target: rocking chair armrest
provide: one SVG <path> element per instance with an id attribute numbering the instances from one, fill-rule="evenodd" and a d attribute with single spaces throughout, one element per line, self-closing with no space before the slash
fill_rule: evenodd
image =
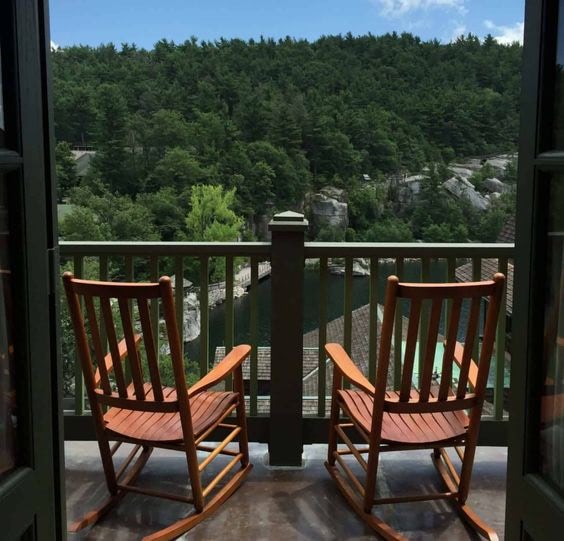
<path id="1" fill-rule="evenodd" d="M 375 391 L 374 387 L 355 364 L 341 345 L 336 343 L 330 343 L 325 345 L 325 349 L 335 366 L 343 376 L 350 380 L 353 385 L 371 395 L 374 395 Z"/>
<path id="2" fill-rule="evenodd" d="M 478 374 L 478 366 L 474 360 L 470 358 L 470 363 L 468 375 L 468 382 L 471 388 L 474 389 L 476 385 Z M 457 365 L 461 368 L 463 359 L 464 350 L 464 346 L 460 342 L 456 342 L 454 353 L 454 360 Z M 446 340 L 445 342 L 445 348 L 446 346 Z"/>
<path id="3" fill-rule="evenodd" d="M 201 379 L 188 389 L 188 396 L 192 397 L 201 392 L 216 385 L 225 379 L 237 369 L 248 356 L 251 350 L 251 345 L 242 344 L 234 347 L 224 358 L 221 362 L 217 365 Z"/>

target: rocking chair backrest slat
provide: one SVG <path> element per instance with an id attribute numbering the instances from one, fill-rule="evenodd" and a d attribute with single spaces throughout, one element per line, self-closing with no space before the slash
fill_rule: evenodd
<path id="1" fill-rule="evenodd" d="M 170 279 L 162 278 L 159 283 L 147 284 L 130 284 L 76 280 L 70 273 L 65 273 L 64 282 L 76 335 L 78 339 L 82 367 L 94 376 L 85 380 L 91 407 L 96 403 L 150 412 L 181 411 L 181 423 L 185 423 L 190 414 L 188 400 L 177 401 L 176 396 L 187 396 L 183 359 L 180 347 Z M 148 301 L 162 303 L 169 343 L 176 393 L 170 397 L 164 397 L 155 333 L 159 330 L 152 327 Z M 101 314 L 100 322 L 96 317 L 95 300 L 99 299 Z M 86 328 L 81 305 L 81 297 L 84 301 L 88 324 Z M 143 370 L 142 351 L 145 350 L 146 370 Z M 125 366 L 129 366 L 130 382 L 126 378 Z M 107 339 L 107 345 L 100 339 L 103 331 Z M 95 367 L 90 350 L 94 351 Z M 100 381 L 94 374 L 97 367 Z M 118 299 L 114 305 L 112 299 Z M 113 388 L 112 377 L 115 383 Z"/>
<path id="2" fill-rule="evenodd" d="M 158 366 L 158 357 L 155 345 L 155 341 L 152 328 L 150 314 L 146 299 L 138 298 L 137 300 L 145 349 L 148 361 L 148 365 L 153 392 L 156 401 L 163 401 L 162 386 Z M 156 302 L 155 300 L 150 302 Z"/>
<path id="3" fill-rule="evenodd" d="M 111 305 L 109 297 L 101 296 L 100 299 L 102 313 L 105 326 L 108 343 L 112 361 L 112 365 L 119 396 L 122 398 L 127 398 L 128 394 L 123 367 L 121 361 Z"/>
<path id="4" fill-rule="evenodd" d="M 468 385 L 468 381 L 474 343 L 477 338 L 477 334 L 480 311 L 481 298 L 476 297 L 471 300 L 470 312 L 468 319 L 463 351 L 462 361 L 460 369 L 459 380 L 456 396 L 461 399 L 465 394 Z"/>
<path id="5" fill-rule="evenodd" d="M 411 394 L 413 375 L 413 371 L 418 334 L 421 310 L 421 299 L 414 299 L 411 303 L 409 315 L 409 322 L 407 334 L 403 371 L 402 372 L 402 380 L 400 394 L 400 402 L 409 401 Z"/>
<path id="6" fill-rule="evenodd" d="M 441 315 L 442 311 L 442 298 L 436 297 L 432 299 L 431 314 L 428 329 L 427 337 L 425 343 L 425 350 L 422 370 L 419 400 L 427 403 L 430 393 L 433 375 L 434 362 Z"/>
<path id="7" fill-rule="evenodd" d="M 497 273 L 492 281 L 457 284 L 418 284 L 400 283 L 397 277 L 393 276 L 388 279 L 382 327 L 373 417 L 373 429 L 378 427 L 383 410 L 407 413 L 419 413 L 425 411 L 449 411 L 460 410 L 482 404 L 494 344 L 501 297 L 504 284 L 504 276 Z M 401 373 L 399 395 L 385 396 L 393 332 L 393 323 L 400 299 L 405 299 L 410 302 L 408 327 Z M 426 302 L 430 303 L 430 313 L 424 340 L 419 387 L 414 386 L 414 372 L 415 354 L 423 307 Z M 445 323 L 446 335 L 442 357 L 440 381 L 437 381 L 435 359 L 444 302 L 450 302 L 449 318 Z M 485 296 L 488 300 L 488 304 L 479 364 L 471 359 L 474 342 L 479 335 L 480 303 Z M 457 341 L 461 324 L 464 300 L 469 300 L 469 306 L 464 345 Z M 453 365 L 455 358 L 460 370 L 458 383 L 454 393 Z M 475 389 L 469 389 L 471 381 L 477 384 Z"/>
<path id="8" fill-rule="evenodd" d="M 441 373 L 441 378 L 438 399 L 444 401 L 449 396 L 452 385 L 452 380 L 454 357 L 455 348 L 457 340 L 462 303 L 462 298 L 455 298 L 453 302 L 447 326 L 446 342 L 443 355 Z"/>
<path id="9" fill-rule="evenodd" d="M 144 400 L 145 398 L 143 375 L 138 352 L 135 341 L 131 317 L 131 313 L 128 300 L 121 296 L 118 301 L 123 331 L 125 337 L 127 348 L 127 354 L 135 392 L 135 395 L 138 400 Z"/>
<path id="10" fill-rule="evenodd" d="M 92 339 L 97 364 L 100 376 L 100 384 L 105 394 L 111 394 L 111 386 L 105 360 L 105 354 L 103 350 L 101 337 L 93 300 L 91 296 L 84 296 L 84 301 L 86 308 Z"/>

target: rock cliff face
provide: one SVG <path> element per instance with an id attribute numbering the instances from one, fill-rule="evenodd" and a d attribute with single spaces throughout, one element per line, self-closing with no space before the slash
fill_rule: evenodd
<path id="1" fill-rule="evenodd" d="M 312 194 L 309 198 L 309 215 L 312 226 L 318 229 L 328 226 L 340 228 L 344 230 L 348 227 L 348 206 L 346 202 L 344 190 L 329 186 L 324 188 L 317 193 Z"/>
<path id="2" fill-rule="evenodd" d="M 483 211 L 489 207 L 491 200 L 496 199 L 503 193 L 510 191 L 513 188 L 496 177 L 503 177 L 510 162 L 517 157 L 513 154 L 504 154 L 487 158 L 470 158 L 462 162 L 452 164 L 447 168 L 451 176 L 443 184 L 443 188 L 454 198 L 466 200 L 473 207 L 478 210 Z M 389 189 L 395 189 L 397 202 L 404 206 L 414 203 L 420 194 L 422 181 L 424 180 L 426 171 L 424 169 L 421 173 L 409 176 L 389 175 L 386 180 Z M 470 179 L 475 174 L 483 170 L 484 166 L 489 166 L 493 172 L 491 178 L 486 178 L 478 191 Z"/>
<path id="3" fill-rule="evenodd" d="M 454 176 L 443 183 L 443 188 L 452 195 L 457 198 L 466 200 L 475 208 L 479 210 L 486 210 L 489 205 L 489 200 L 475 190 L 474 185 L 469 181 L 467 179 Z"/>

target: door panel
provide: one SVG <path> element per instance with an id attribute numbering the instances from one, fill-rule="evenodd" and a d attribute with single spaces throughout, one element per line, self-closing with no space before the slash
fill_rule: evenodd
<path id="1" fill-rule="evenodd" d="M 543 541 L 561 538 L 564 521 L 564 477 L 562 472 L 564 447 L 562 404 L 564 361 L 562 342 L 564 327 L 564 277 L 563 273 L 564 195 L 564 0 L 527 0 L 526 5 L 517 211 L 515 277 L 515 289 L 519 291 L 514 308 L 514 351 L 512 366 L 508 468 L 506 535 L 509 540 L 531 539 Z"/>
<path id="2" fill-rule="evenodd" d="M 57 323 L 54 266 L 56 256 L 52 193 L 54 186 L 51 117 L 49 98 L 47 7 L 45 0 L 1 0 L 0 5 L 0 70 L 2 107 L 0 115 L 0 473 L 0 539 L 63 539 L 62 471 L 59 399 L 60 371 L 57 358 Z"/>
<path id="3" fill-rule="evenodd" d="M 544 341 L 542 371 L 542 385 L 540 401 L 540 417 L 538 437 L 539 447 L 539 470 L 544 480 L 548 483 L 564 498 L 564 178 L 560 175 L 555 175 L 550 181 L 549 190 L 548 221 L 546 245 L 547 243 L 547 288 L 545 306 Z"/>

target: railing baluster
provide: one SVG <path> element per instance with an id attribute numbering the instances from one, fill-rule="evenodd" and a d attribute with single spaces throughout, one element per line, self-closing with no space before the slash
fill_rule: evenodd
<path id="1" fill-rule="evenodd" d="M 225 265 L 225 335 L 224 339 L 226 356 L 230 352 L 234 345 L 234 260 L 233 256 L 226 256 Z M 232 377 L 228 376 L 225 383 L 225 390 L 232 389 Z"/>
<path id="2" fill-rule="evenodd" d="M 446 261 L 447 265 L 446 272 L 446 281 L 453 283 L 456 281 L 455 271 L 456 267 L 456 258 L 448 257 Z M 452 311 L 453 302 L 452 299 L 448 299 L 445 304 L 445 320 L 444 336 L 446 337 L 448 333 L 448 324 Z"/>
<path id="3" fill-rule="evenodd" d="M 344 305 L 343 309 L 344 315 L 343 345 L 348 354 L 352 356 L 352 294 L 353 272 L 353 261 L 352 257 L 345 257 L 345 273 L 344 296 Z M 350 387 L 350 382 L 345 379 L 344 385 L 345 389 Z"/>
<path id="4" fill-rule="evenodd" d="M 430 307 L 429 302 L 425 301 L 422 303 L 420 323 L 419 344 L 419 352 L 418 381 L 418 385 L 421 385 L 425 351 L 426 349 L 429 321 L 429 311 Z M 421 283 L 430 282 L 430 260 L 427 256 L 421 259 Z"/>
<path id="5" fill-rule="evenodd" d="M 321 257 L 319 265 L 320 279 L 319 316 L 318 347 L 318 416 L 325 417 L 326 399 L 326 361 L 327 357 L 324 348 L 327 341 L 327 307 L 328 277 L 328 261 L 327 257 Z"/>
<path id="6" fill-rule="evenodd" d="M 250 415 L 255 417 L 258 413 L 258 261 L 256 257 L 251 257 L 251 264 L 250 307 L 250 339 L 251 343 L 250 368 Z"/>
<path id="7" fill-rule="evenodd" d="M 184 260 L 182 256 L 177 256 L 175 259 L 175 281 L 176 285 L 175 290 L 175 305 L 177 325 L 180 339 L 180 351 L 184 357 Z"/>
<path id="8" fill-rule="evenodd" d="M 350 356 L 351 353 L 352 337 L 352 293 L 353 271 L 353 261 L 352 257 L 346 257 L 345 262 L 345 272 L 344 295 L 344 333 L 343 340 L 344 348 Z"/>
<path id="9" fill-rule="evenodd" d="M 78 349 L 75 348 L 75 363 L 74 386 L 75 395 L 74 397 L 75 415 L 84 415 L 84 405 L 85 401 L 84 394 L 84 383 L 81 365 L 79 358 Z M 73 257 L 73 272 L 75 277 L 79 278 L 83 278 L 84 267 L 83 266 L 83 257 L 79 255 Z"/>
<path id="10" fill-rule="evenodd" d="M 203 255 L 200 259 L 200 324 L 200 377 L 202 377 L 208 372 L 209 354 L 209 290 L 208 286 L 209 266 L 209 258 Z"/>
<path id="11" fill-rule="evenodd" d="M 482 261 L 481 257 L 472 257 L 472 280 L 476 282 L 482 280 Z M 482 333 L 481 329 L 477 337 L 474 342 L 473 347 L 473 359 L 477 362 L 479 362 L 480 338 Z M 479 330 L 480 329 L 484 328 L 481 326 L 479 326 Z"/>
<path id="12" fill-rule="evenodd" d="M 402 359 L 402 336 L 403 324 L 402 305 L 401 301 L 398 301 L 395 317 L 394 336 L 394 372 L 393 377 L 395 390 L 399 390 L 401 385 Z M 396 260 L 396 274 L 401 281 L 404 271 L 404 261 L 403 257 L 398 257 Z"/>
<path id="13" fill-rule="evenodd" d="M 503 420 L 504 392 L 504 378 L 506 339 L 506 307 L 508 283 L 506 279 L 506 283 L 501 302 L 497 328 L 495 366 L 494 399 L 494 414 L 496 420 Z M 499 258 L 498 263 L 498 270 L 507 277 L 508 273 L 508 258 Z"/>
<path id="14" fill-rule="evenodd" d="M 159 340 L 159 308 L 158 299 L 152 299 L 150 302 L 150 322 L 153 334 L 153 338 L 157 359 L 156 358 L 158 364 L 160 359 L 159 351 L 160 353 Z M 157 282 L 159 278 L 159 261 L 158 256 L 151 256 L 149 260 L 150 274 L 150 280 L 153 282 Z"/>
<path id="15" fill-rule="evenodd" d="M 108 256 L 104 255 L 100 255 L 99 260 L 99 277 L 100 281 L 108 281 Z M 105 325 L 101 325 L 100 332 L 100 338 L 103 349 L 107 352 L 107 333 Z M 102 319 L 102 311 L 100 306 L 98 317 L 100 322 Z"/>
<path id="16" fill-rule="evenodd" d="M 133 274 L 134 276 L 133 267 L 133 257 L 130 255 L 126 255 L 124 259 L 125 265 L 125 281 L 128 282 L 133 282 Z"/>
<path id="17" fill-rule="evenodd" d="M 375 384 L 378 341 L 378 278 L 379 272 L 378 263 L 379 261 L 377 257 L 370 257 L 369 307 L 370 314 L 369 325 L 369 358 L 368 377 L 371 382 Z"/>
<path id="18" fill-rule="evenodd" d="M 134 281 L 134 266 L 133 257 L 127 254 L 124 259 L 125 265 L 125 281 L 130 283 Z M 131 362 L 124 363 L 125 369 L 125 376 L 126 384 L 128 385 L 132 382 L 131 366 Z M 128 300 L 129 308 L 130 312 L 132 312 L 133 306 L 133 302 Z"/>

